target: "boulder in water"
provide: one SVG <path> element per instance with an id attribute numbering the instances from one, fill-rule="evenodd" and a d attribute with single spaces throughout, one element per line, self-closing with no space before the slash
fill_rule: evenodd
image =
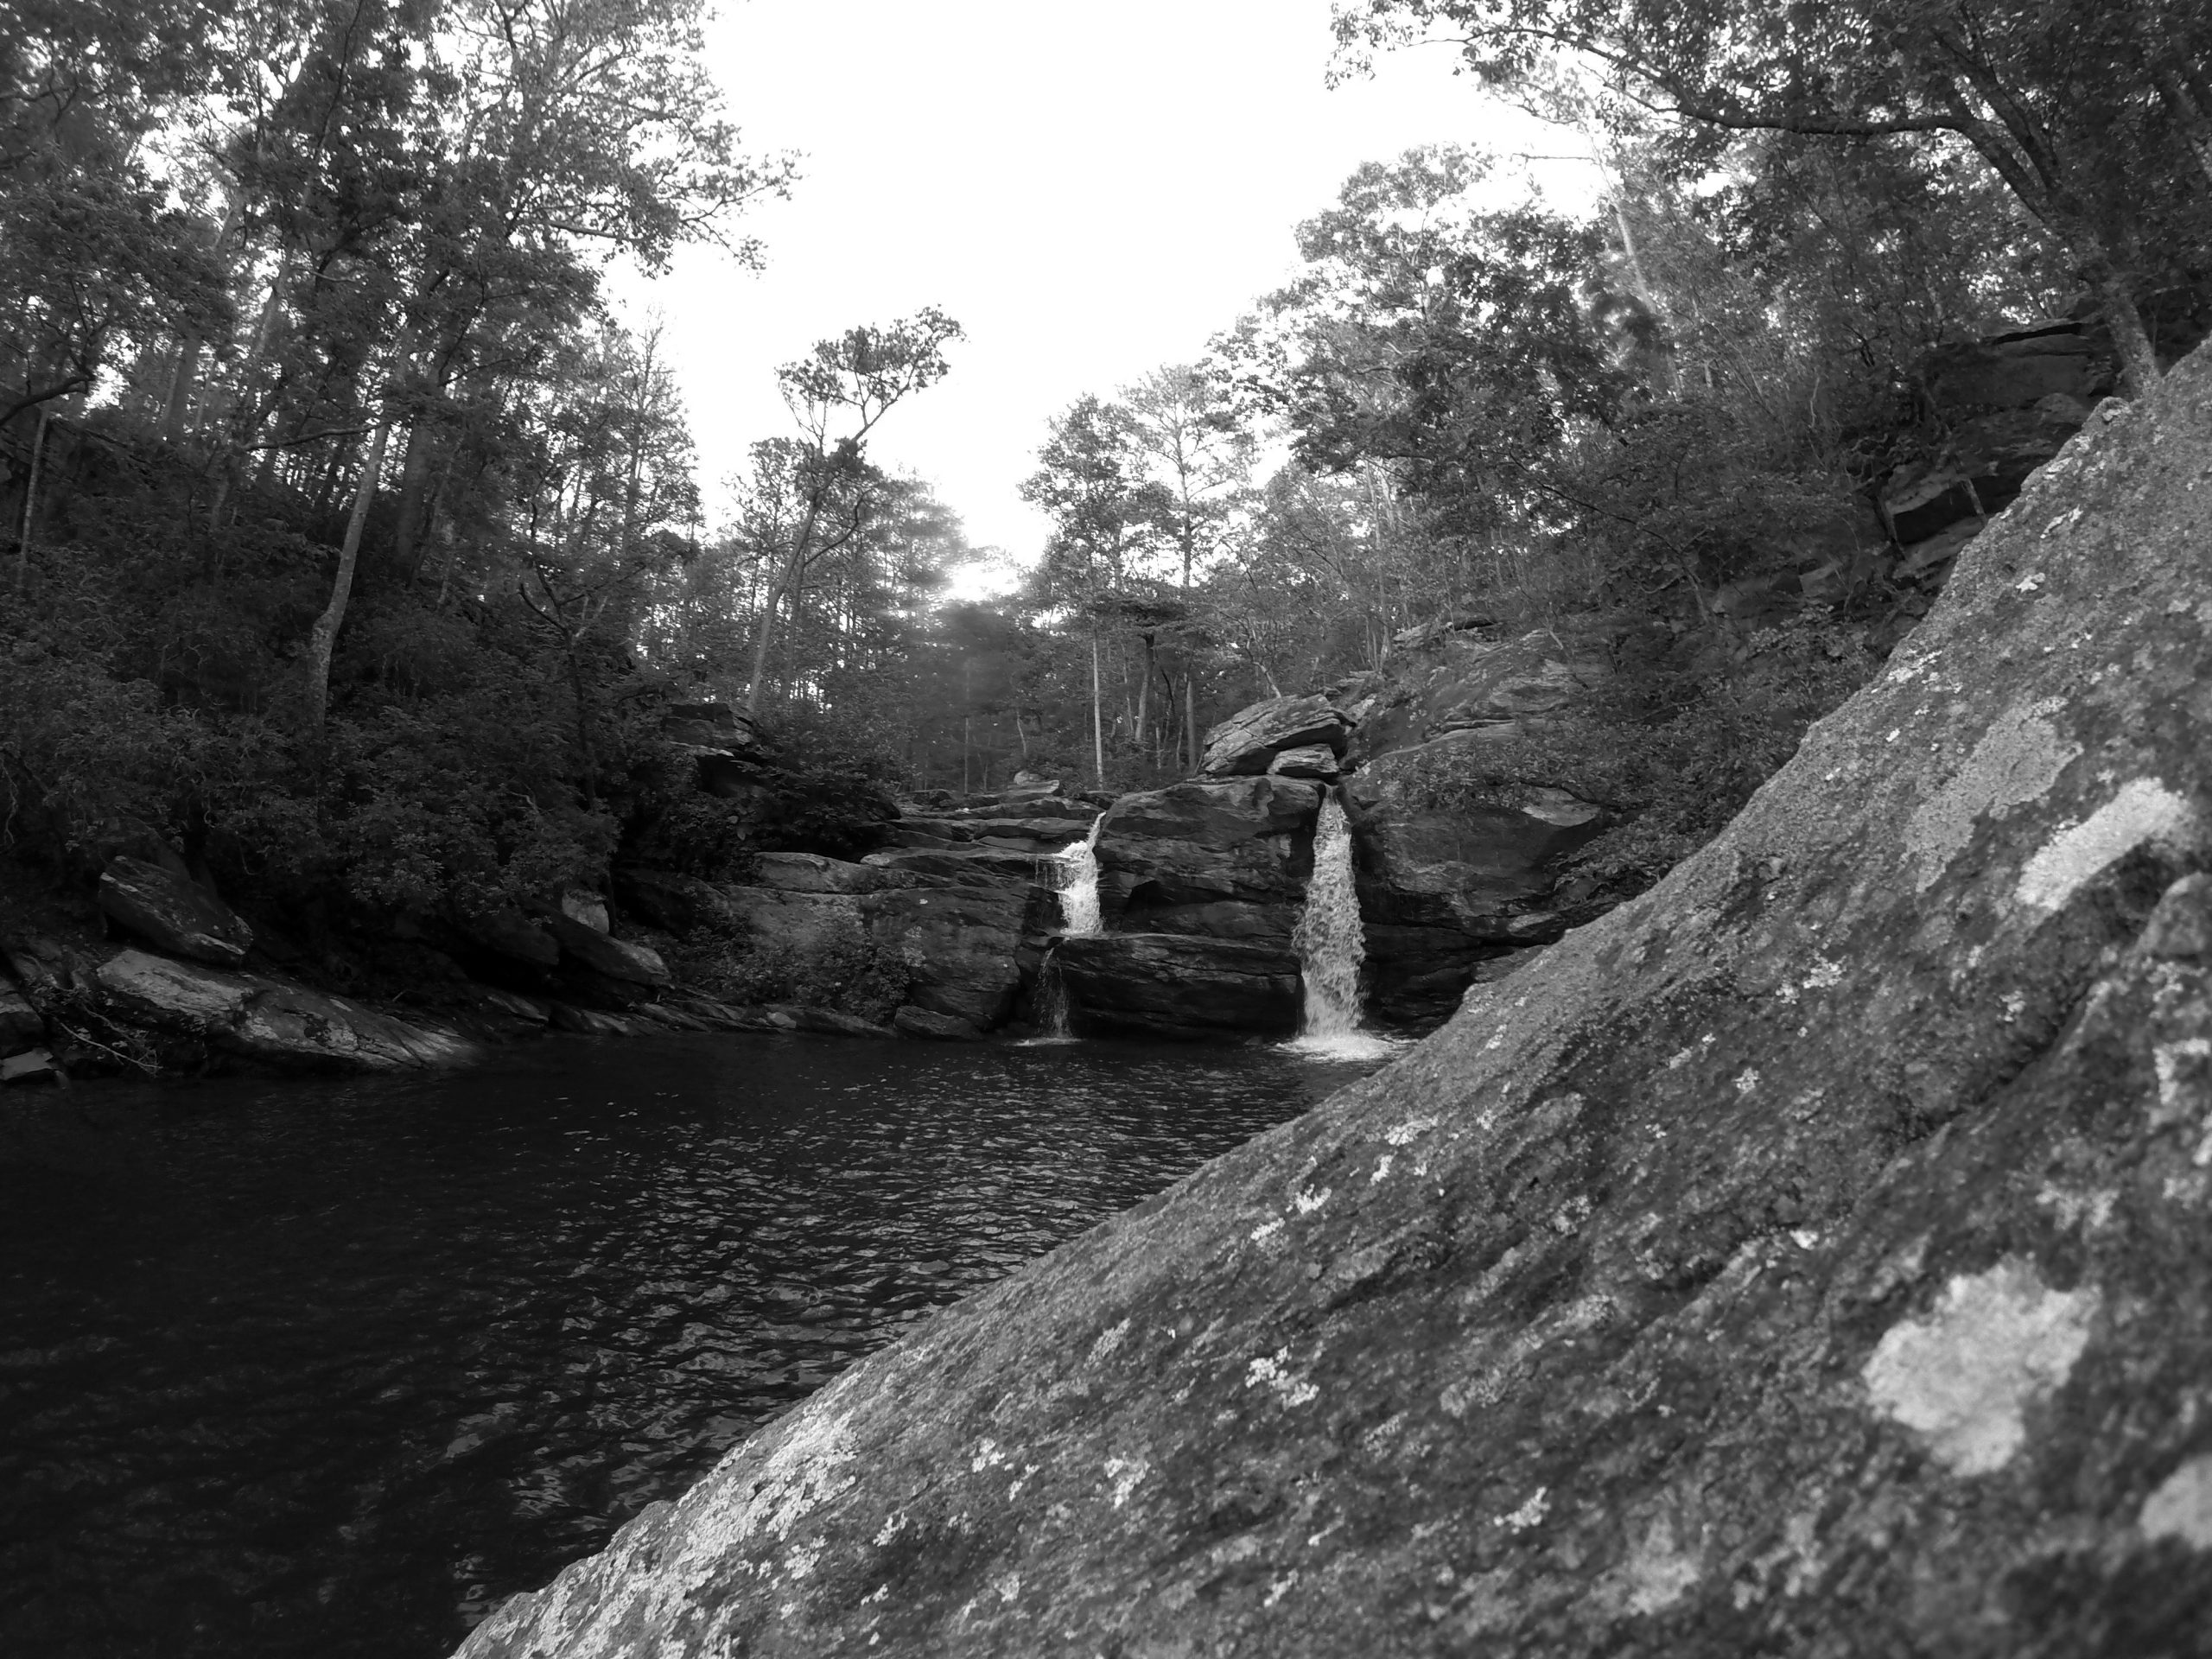
<path id="1" fill-rule="evenodd" d="M 242 964 L 253 942 L 252 931 L 242 918 L 207 891 L 173 868 L 130 857 L 112 859 L 100 877 L 97 899 L 103 912 L 118 926 L 168 953 L 220 966 Z"/>

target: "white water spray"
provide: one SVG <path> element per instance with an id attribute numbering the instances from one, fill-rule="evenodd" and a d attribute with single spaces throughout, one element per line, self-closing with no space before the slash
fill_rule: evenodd
<path id="1" fill-rule="evenodd" d="M 1313 871 L 1309 881 L 1305 906 L 1292 935 L 1300 963 L 1305 994 L 1300 1033 L 1293 1046 L 1300 1052 L 1338 1058 L 1375 1058 L 1391 1051 L 1387 1040 L 1360 1031 L 1358 984 L 1364 954 L 1363 931 L 1353 873 L 1351 835 L 1348 818 L 1339 801 L 1332 795 L 1325 798 L 1316 830 Z"/>
<path id="2" fill-rule="evenodd" d="M 1063 938 L 1091 937 L 1104 932 L 1099 894 L 1096 844 L 1105 814 L 1098 815 L 1086 837 L 1053 855 L 1051 880 L 1061 909 Z M 1058 960 L 1058 940 L 1047 944 L 1035 992 L 1035 1018 L 1042 1034 L 1036 1041 L 1048 1043 L 1073 1041 L 1065 985 Z"/>
<path id="3" fill-rule="evenodd" d="M 1095 848 L 1105 814 L 1099 814 L 1084 841 L 1071 844 L 1055 855 L 1054 885 L 1059 898 L 1065 937 L 1092 937 L 1104 932 L 1098 888 L 1099 867 Z"/>

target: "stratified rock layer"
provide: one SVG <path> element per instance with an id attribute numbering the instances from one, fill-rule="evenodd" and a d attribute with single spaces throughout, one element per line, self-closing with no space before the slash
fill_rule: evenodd
<path id="1" fill-rule="evenodd" d="M 678 1503 L 650 1508 L 607 1550 L 489 1619 L 464 1652 L 493 1656 L 941 1654 L 2058 1655 L 2202 1653 L 2212 1609 L 2212 883 L 2202 877 L 2212 769 L 2212 368 L 2200 354 L 2123 421 L 2092 424 L 1965 555 L 1943 600 L 1877 683 L 1825 721 L 1723 836 L 1662 884 L 1471 999 L 1450 1026 L 1402 1061 L 881 1351 L 737 1449 Z"/>

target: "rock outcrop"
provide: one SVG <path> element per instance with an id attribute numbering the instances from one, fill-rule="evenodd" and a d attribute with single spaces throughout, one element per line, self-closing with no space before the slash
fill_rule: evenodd
<path id="1" fill-rule="evenodd" d="M 738 1448 L 678 1503 L 652 1506 L 599 1555 L 495 1613 L 466 1644 L 468 1659 L 626 1654 L 2176 1654 L 2201 1652 L 2212 1620 L 2212 364 L 2200 353 L 2123 420 L 2085 431 L 1965 555 L 1939 604 L 1874 683 L 1821 723 L 1727 830 L 1655 888 L 1535 957 L 1407 1058 L 879 1351 Z"/>
<path id="2" fill-rule="evenodd" d="M 1440 810 L 1419 805 L 1400 791 L 1386 762 L 1368 774 L 1368 809 L 1356 820 L 1357 884 L 1365 929 L 1365 1001 L 1370 1014 L 1389 1024 L 1429 1028 L 1449 1016 L 1484 960 L 1558 938 L 1564 925 L 1546 903 L 1557 884 L 1559 861 L 1599 833 L 1609 820 L 1600 808 L 1556 789 L 1522 786 L 1513 791 L 1516 804 Z"/>
<path id="3" fill-rule="evenodd" d="M 1207 732 L 1200 772 L 1210 779 L 1265 774 L 1278 754 L 1320 746 L 1340 759 L 1348 748 L 1355 720 L 1322 695 L 1278 697 L 1249 706 Z"/>
<path id="4" fill-rule="evenodd" d="M 1301 1003 L 1300 964 L 1287 938 L 1245 938 L 1150 933 L 1069 938 L 1058 945 L 1056 956 L 1066 993 L 1086 1034 L 1162 1037 L 1177 1039 L 1290 1034 L 1297 1029 Z"/>
<path id="5" fill-rule="evenodd" d="M 103 912 L 119 927 L 168 952 L 219 966 L 237 966 L 244 962 L 254 941 L 251 928 L 226 905 L 173 866 L 124 856 L 114 858 L 100 875 L 97 899 Z"/>
<path id="6" fill-rule="evenodd" d="M 115 1017 L 207 1042 L 214 1047 L 270 1065 L 311 1069 L 382 1071 L 437 1068 L 463 1064 L 477 1057 L 477 1046 L 448 1031 L 404 1022 L 353 1002 L 256 976 L 232 973 L 125 949 L 92 969 L 80 988 L 98 1007 Z"/>
<path id="7" fill-rule="evenodd" d="M 1109 919 L 1138 930 L 1152 912 L 1223 900 L 1295 905 L 1311 867 L 1311 839 L 1322 789 L 1313 782 L 1261 776 L 1215 781 L 1196 781 L 1121 798 L 1107 813 L 1096 842 L 1103 909 Z"/>

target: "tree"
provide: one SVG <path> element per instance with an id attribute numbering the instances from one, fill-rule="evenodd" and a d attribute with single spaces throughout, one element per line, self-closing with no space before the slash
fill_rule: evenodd
<path id="1" fill-rule="evenodd" d="M 759 713 L 764 691 L 769 652 L 779 610 L 786 601 L 795 604 L 812 565 L 850 543 L 861 531 L 876 497 L 874 473 L 865 461 L 866 439 L 894 405 L 940 380 L 949 369 L 944 347 L 962 337 L 960 325 L 933 307 L 883 327 L 860 327 L 817 343 L 810 355 L 778 370 L 779 385 L 801 434 L 796 442 L 766 458 L 780 479 L 775 491 L 797 505 L 787 525 L 779 521 L 759 549 L 769 576 L 762 596 L 747 696 L 747 712 Z"/>
<path id="2" fill-rule="evenodd" d="M 1053 523 L 1039 575 L 1046 588 L 1086 622 L 1090 644 L 1094 776 L 1102 786 L 1106 779 L 1101 630 L 1145 556 L 1160 547 L 1162 528 L 1171 518 L 1172 499 L 1164 486 L 1144 478 L 1136 420 L 1128 407 L 1087 394 L 1053 421 L 1036 471 L 1020 486 L 1021 497 L 1046 512 Z"/>
<path id="3" fill-rule="evenodd" d="M 2131 385 L 2139 391 L 2158 378 L 2159 365 L 2137 301 L 2145 285 L 2178 262 L 2171 200 L 2193 195 L 2202 231 L 2204 64 L 2212 55 L 2212 14 L 2166 0 L 1840 0 L 1840 3 L 1775 7 L 1738 0 L 1618 5 L 1611 0 L 1368 0 L 1338 11 L 1338 36 L 1349 47 L 1395 44 L 1418 34 L 1452 39 L 1479 79 L 1512 93 L 1541 99 L 1562 55 L 1591 65 L 1624 105 L 1713 134 L 1773 131 L 1844 139 L 1904 135 L 1953 135 L 1968 144 L 2067 251 L 2080 278 L 2098 295 Z"/>

